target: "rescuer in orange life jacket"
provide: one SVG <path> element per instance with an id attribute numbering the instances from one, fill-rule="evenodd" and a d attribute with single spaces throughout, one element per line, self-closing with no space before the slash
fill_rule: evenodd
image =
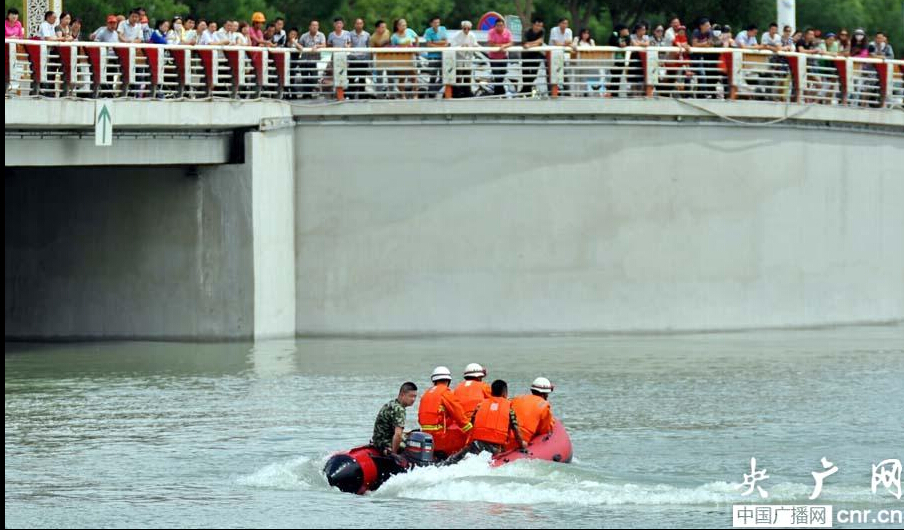
<path id="1" fill-rule="evenodd" d="M 474 412 L 480 403 L 491 396 L 491 392 L 490 385 L 483 381 L 486 376 L 486 369 L 477 363 L 468 364 L 464 372 L 464 380 L 457 385 L 454 390 L 454 394 L 461 404 L 467 418 L 472 418 Z"/>
<path id="2" fill-rule="evenodd" d="M 449 463 L 453 463 L 462 459 L 468 452 L 475 453 L 486 451 L 494 454 L 504 451 L 506 446 L 510 441 L 523 450 L 527 449 L 527 444 L 521 437 L 517 418 L 508 398 L 507 383 L 502 380 L 497 380 L 492 383 L 491 390 L 491 396 L 479 404 L 472 420 L 474 426 L 471 432 L 469 445 L 449 459 Z"/>
<path id="3" fill-rule="evenodd" d="M 530 388 L 532 394 L 515 397 L 511 402 L 511 406 L 518 420 L 521 438 L 529 444 L 535 438 L 550 433 L 554 422 L 548 397 L 555 388 L 546 377 L 537 377 L 533 382 Z M 505 450 L 516 449 L 519 445 L 510 440 Z"/>
<path id="4" fill-rule="evenodd" d="M 449 387 L 452 379 L 450 370 L 443 366 L 439 366 L 433 372 L 431 378 L 435 385 L 422 395 L 419 406 L 418 418 L 422 431 L 432 435 L 434 442 L 434 454 L 441 459 L 455 453 L 464 447 L 467 442 L 468 432 L 472 429 L 472 425 L 455 395 Z"/>

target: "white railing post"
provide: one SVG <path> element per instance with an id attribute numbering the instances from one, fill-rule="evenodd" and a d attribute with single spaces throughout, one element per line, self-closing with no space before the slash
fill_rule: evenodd
<path id="1" fill-rule="evenodd" d="M 655 48 L 649 48 L 646 54 L 645 67 L 645 93 L 646 97 L 651 97 L 654 95 L 654 91 L 659 81 L 659 59 L 658 50 Z"/>
<path id="2" fill-rule="evenodd" d="M 334 83 L 334 88 L 337 100 L 344 100 L 345 96 L 345 91 L 348 86 L 348 52 L 334 52 L 332 56 Z"/>
<path id="3" fill-rule="evenodd" d="M 844 87 L 842 95 L 842 102 L 846 104 L 850 101 L 850 97 L 853 92 L 853 75 L 854 63 L 851 57 L 844 58 L 845 65 L 844 72 Z"/>
<path id="4" fill-rule="evenodd" d="M 444 86 L 444 98 L 452 98 L 453 86 L 455 84 L 457 72 L 457 52 L 453 50 L 442 50 L 442 82 Z"/>
<path id="5" fill-rule="evenodd" d="M 729 99 L 736 100 L 743 74 L 743 53 L 739 50 L 733 50 L 731 53 L 731 66 L 729 74 Z"/>
<path id="6" fill-rule="evenodd" d="M 551 88 L 551 93 L 552 97 L 558 97 L 559 93 L 558 86 L 564 83 L 565 77 L 564 73 L 565 67 L 565 57 L 564 50 L 558 48 L 550 51 L 549 70 L 549 81 Z"/>
<path id="7" fill-rule="evenodd" d="M 798 55 L 796 58 L 798 68 L 797 69 L 797 78 L 796 78 L 798 90 L 798 99 L 797 103 L 806 102 L 805 97 L 807 88 L 808 70 L 808 62 L 806 58 Z"/>
<path id="8" fill-rule="evenodd" d="M 269 52 L 267 48 L 263 48 L 260 53 L 261 53 L 261 63 L 259 85 L 262 88 L 268 84 L 269 78 Z"/>
<path id="9" fill-rule="evenodd" d="M 48 69 L 47 65 L 49 56 L 49 52 L 47 44 L 41 43 L 39 46 L 39 62 L 40 66 L 39 79 L 41 79 L 42 83 L 49 83 L 50 81 L 48 78 Z"/>

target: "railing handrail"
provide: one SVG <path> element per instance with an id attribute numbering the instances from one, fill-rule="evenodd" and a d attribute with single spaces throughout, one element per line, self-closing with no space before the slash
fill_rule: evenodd
<path id="1" fill-rule="evenodd" d="M 391 46 L 375 48 L 342 48 L 260 47 L 210 44 L 204 45 L 137 43 L 111 43 L 91 41 L 49 41 L 33 39 L 5 39 L 8 44 L 65 47 L 131 48 L 144 49 L 149 47 L 160 48 L 167 50 L 206 50 L 211 49 L 229 51 L 259 52 L 265 50 L 269 53 L 346 53 L 351 54 L 374 53 L 421 53 L 466 52 L 497 53 L 501 51 L 499 46 L 455 47 L 403 47 Z M 761 55 L 768 56 L 801 57 L 809 59 L 832 60 L 850 59 L 859 63 L 888 63 L 904 65 L 904 60 L 878 58 L 874 57 L 853 57 L 835 54 L 808 54 L 796 52 L 741 48 L 688 47 L 690 48 L 655 46 L 648 47 L 636 46 L 621 47 L 609 46 L 586 46 L 575 48 L 571 46 L 554 46 L 544 45 L 531 48 L 512 46 L 505 49 L 506 52 L 539 52 L 562 51 L 593 52 L 649 52 L 653 51 L 665 53 L 721 54 L 739 52 L 744 55 Z"/>

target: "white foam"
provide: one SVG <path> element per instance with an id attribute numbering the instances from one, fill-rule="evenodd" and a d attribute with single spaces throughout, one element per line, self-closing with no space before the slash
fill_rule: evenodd
<path id="1" fill-rule="evenodd" d="M 505 504 L 549 504 L 582 506 L 635 504 L 640 505 L 714 505 L 764 502 L 757 495 L 742 496 L 736 484 L 713 482 L 694 487 L 681 487 L 658 483 L 645 484 L 609 482 L 601 480 L 586 472 L 580 473 L 571 466 L 538 461 L 520 461 L 497 468 L 490 468 L 488 455 L 479 455 L 465 460 L 456 466 L 422 468 L 390 478 L 373 496 L 383 498 L 398 498 L 441 501 L 482 502 Z M 805 502 L 812 490 L 812 485 L 787 483 L 769 485 L 769 502 Z M 818 502 L 856 501 L 875 502 L 868 489 L 826 487 Z"/>
<path id="2" fill-rule="evenodd" d="M 311 489 L 317 486 L 316 482 L 317 478 L 316 474 L 317 468 L 316 462 L 305 456 L 300 456 L 286 462 L 270 464 L 249 475 L 240 477 L 236 481 L 238 485 L 260 488 L 295 490 L 304 490 Z"/>

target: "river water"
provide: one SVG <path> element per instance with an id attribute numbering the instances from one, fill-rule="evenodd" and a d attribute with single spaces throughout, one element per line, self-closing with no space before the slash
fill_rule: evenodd
<path id="1" fill-rule="evenodd" d="M 303 339 L 252 344 L 106 343 L 102 344 L 5 344 L 5 526 L 168 527 L 470 527 L 731 526 L 731 504 L 762 502 L 736 489 L 754 456 L 770 478 L 761 483 L 774 504 L 831 504 L 836 508 L 901 509 L 904 504 L 882 488 L 871 493 L 871 465 L 890 458 L 904 459 L 904 325 L 870 327 L 712 334 L 387 339 Z M 470 362 L 480 362 L 520 394 L 537 374 L 549 377 L 557 385 L 550 402 L 574 440 L 575 463 L 519 462 L 491 470 L 480 456 L 454 467 L 421 469 L 392 479 L 377 492 L 360 497 L 330 490 L 319 470 L 330 453 L 368 441 L 376 412 L 408 378 L 425 387 L 433 366 L 444 363 L 457 372 Z M 840 469 L 826 481 L 819 501 L 808 501 L 823 456 Z M 409 409 L 408 427 L 416 427 L 416 409 Z"/>

